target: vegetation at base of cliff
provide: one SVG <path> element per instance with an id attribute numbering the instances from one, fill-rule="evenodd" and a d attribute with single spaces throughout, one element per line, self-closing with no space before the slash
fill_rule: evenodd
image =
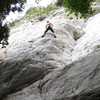
<path id="1" fill-rule="evenodd" d="M 63 0 L 63 5 L 66 9 L 65 10 L 70 12 L 68 13 L 72 13 L 78 17 L 78 16 L 82 18 L 82 17 L 85 18 L 89 15 L 93 13 L 94 12 L 91 6 L 91 5 L 94 0 Z"/>
<path id="2" fill-rule="evenodd" d="M 43 14 L 50 14 L 48 13 L 56 8 L 57 7 L 53 4 L 51 4 L 46 7 L 33 7 L 29 9 L 26 13 L 25 17 L 29 19 L 31 19 L 37 17 L 42 17 Z"/>

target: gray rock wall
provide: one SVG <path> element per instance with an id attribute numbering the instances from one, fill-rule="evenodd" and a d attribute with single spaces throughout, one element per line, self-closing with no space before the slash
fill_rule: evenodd
<path id="1" fill-rule="evenodd" d="M 100 81 L 99 77 L 100 61 L 100 41 L 99 34 L 100 30 L 99 28 L 100 24 L 99 15 L 96 16 L 89 19 L 86 24 L 86 28 L 83 28 L 84 24 L 82 20 L 77 20 L 72 16 L 68 16 L 68 15 L 64 13 L 63 9 L 58 9 L 53 11 L 50 14 L 47 18 L 40 22 L 38 21 L 34 23 L 28 22 L 25 23 L 11 30 L 11 35 L 9 39 L 9 41 L 10 45 L 5 49 L 0 50 L 0 55 L 3 61 L 4 62 L 0 64 L 0 99 L 9 100 L 99 100 L 100 98 L 99 94 L 100 88 L 100 84 L 99 86 Z M 45 28 L 44 28 L 47 20 L 50 20 L 54 25 L 53 29 L 54 27 L 55 32 L 54 34 L 49 31 L 42 39 L 41 36 L 43 35 Z M 55 33 L 56 37 L 55 39 L 54 35 Z M 97 19 L 97 21 L 94 20 Z M 76 39 L 77 41 L 74 40 Z"/>

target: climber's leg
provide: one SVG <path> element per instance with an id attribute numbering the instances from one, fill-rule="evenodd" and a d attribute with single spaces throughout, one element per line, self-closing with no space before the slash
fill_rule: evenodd
<path id="1" fill-rule="evenodd" d="M 47 34 L 45 33 L 50 29 L 48 28 L 47 28 L 44 33 L 45 34 L 41 36 L 43 37 Z"/>

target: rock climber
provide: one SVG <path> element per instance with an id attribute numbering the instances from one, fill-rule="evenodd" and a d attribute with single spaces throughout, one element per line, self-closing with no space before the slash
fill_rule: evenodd
<path id="1" fill-rule="evenodd" d="M 50 30 L 54 33 L 53 26 L 53 24 L 51 22 L 47 21 L 46 28 L 46 29 L 43 36 L 42 36 L 43 38 L 46 34 L 46 32 Z M 56 35 L 54 35 L 55 37 L 56 39 Z"/>

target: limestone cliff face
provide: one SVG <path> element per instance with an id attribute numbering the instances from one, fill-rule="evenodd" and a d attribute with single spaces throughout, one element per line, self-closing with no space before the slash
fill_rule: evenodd
<path id="1" fill-rule="evenodd" d="M 0 55 L 3 61 L 0 65 L 0 99 L 9 100 L 99 100 L 100 98 L 100 81 L 99 76 L 100 76 L 99 72 L 100 66 L 100 34 L 99 36 L 100 28 L 99 30 L 100 22 L 100 16 L 99 14 L 91 18 L 85 23 L 82 23 L 84 22 L 76 20 L 72 15 L 71 17 L 64 13 L 63 9 L 60 8 L 52 12 L 51 13 L 47 18 L 42 21 L 25 22 L 19 26 L 14 28 L 11 30 L 11 34 L 9 40 L 10 45 L 5 49 L 0 50 Z M 53 33 L 49 32 L 46 34 L 44 38 L 41 38 L 45 29 L 45 25 L 47 20 L 50 20 L 54 25 L 54 27 L 56 38 L 55 38 Z M 82 27 L 85 25 L 86 23 L 86 27 Z M 97 19 L 97 21 L 94 20 Z M 7 96 L 6 98 L 4 97 Z"/>

